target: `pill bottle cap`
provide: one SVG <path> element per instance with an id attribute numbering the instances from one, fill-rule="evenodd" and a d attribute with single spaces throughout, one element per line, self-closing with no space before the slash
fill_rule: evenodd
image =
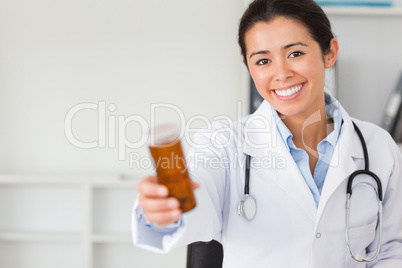
<path id="1" fill-rule="evenodd" d="M 149 131 L 150 139 L 150 146 L 154 146 L 163 145 L 174 142 L 174 141 L 178 140 L 179 136 L 179 129 L 177 125 L 173 124 L 162 124 L 164 125 L 160 125 L 153 128 Z"/>

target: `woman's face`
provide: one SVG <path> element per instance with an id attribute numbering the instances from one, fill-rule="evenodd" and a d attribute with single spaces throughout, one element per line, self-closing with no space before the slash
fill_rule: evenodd
<path id="1" fill-rule="evenodd" d="M 294 20 L 282 17 L 280 17 L 270 22 L 258 22 L 246 33 L 245 38 L 247 51 L 246 56 L 250 73 L 258 90 L 262 97 L 270 103 L 280 114 L 288 116 L 300 116 L 306 118 L 324 106 L 324 92 L 325 68 L 330 68 L 335 62 L 338 49 L 337 41 L 334 38 L 331 42 L 331 49 L 329 53 L 325 55 L 322 54 L 319 44 L 311 37 L 306 27 Z"/>

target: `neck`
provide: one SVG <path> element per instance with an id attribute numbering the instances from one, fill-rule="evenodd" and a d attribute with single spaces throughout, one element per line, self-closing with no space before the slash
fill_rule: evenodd
<path id="1" fill-rule="evenodd" d="M 310 154 L 318 158 L 317 147 L 318 143 L 324 139 L 333 129 L 332 119 L 327 119 L 325 107 L 324 102 L 322 106 L 315 112 L 311 114 L 306 115 L 290 116 L 285 117 L 281 116 L 284 123 L 288 128 L 293 135 L 293 141 L 297 148 L 301 148 L 305 150 Z"/>

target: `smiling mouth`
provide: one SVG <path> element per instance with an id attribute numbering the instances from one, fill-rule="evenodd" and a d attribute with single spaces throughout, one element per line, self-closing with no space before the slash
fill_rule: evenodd
<path id="1" fill-rule="evenodd" d="M 278 90 L 274 90 L 276 94 L 283 97 L 287 97 L 291 96 L 295 94 L 302 88 L 304 84 L 300 84 L 300 85 L 295 86 L 285 89 Z"/>

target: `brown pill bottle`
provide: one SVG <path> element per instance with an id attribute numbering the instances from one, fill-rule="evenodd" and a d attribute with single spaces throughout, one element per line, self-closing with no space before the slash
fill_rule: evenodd
<path id="1" fill-rule="evenodd" d="M 191 185 L 191 181 L 188 172 L 179 136 L 179 131 L 177 126 L 173 125 L 161 125 L 150 130 L 150 139 L 151 139 L 149 147 L 154 163 L 159 181 L 159 182 L 167 187 L 169 191 L 169 196 L 177 198 L 179 201 L 182 212 L 186 212 L 197 206 Z"/>

